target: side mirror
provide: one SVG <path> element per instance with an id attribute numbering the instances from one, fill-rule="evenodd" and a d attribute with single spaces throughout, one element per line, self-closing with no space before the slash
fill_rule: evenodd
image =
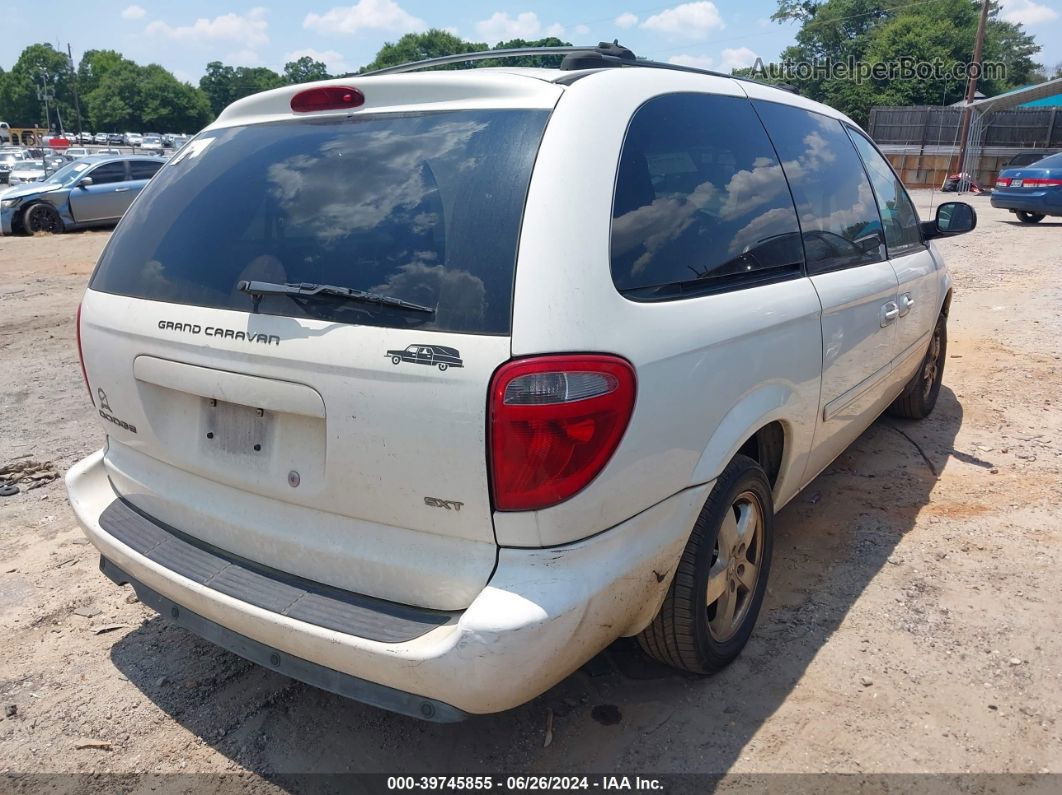
<path id="1" fill-rule="evenodd" d="M 963 202 L 945 202 L 937 207 L 935 221 L 922 223 L 923 236 L 928 240 L 941 237 L 957 235 L 971 231 L 976 227 L 977 221 L 976 212 L 972 206 Z"/>
<path id="2" fill-rule="evenodd" d="M 77 186 L 84 188 L 91 186 L 93 183 L 93 179 L 90 177 L 84 177 L 78 181 Z"/>

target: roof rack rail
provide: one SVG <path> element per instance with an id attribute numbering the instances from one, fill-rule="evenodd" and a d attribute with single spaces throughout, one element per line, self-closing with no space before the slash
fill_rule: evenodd
<path id="1" fill-rule="evenodd" d="M 798 93 L 794 86 L 773 84 L 747 77 L 737 76 L 727 73 L 635 57 L 631 51 L 615 42 L 611 43 L 602 42 L 595 46 L 530 47 L 463 53 L 420 60 L 388 67 L 364 73 L 359 76 L 374 76 L 403 73 L 456 63 L 531 56 L 565 56 L 560 66 L 561 70 L 626 67 L 653 68 L 707 75 L 766 85 L 793 93 Z"/>

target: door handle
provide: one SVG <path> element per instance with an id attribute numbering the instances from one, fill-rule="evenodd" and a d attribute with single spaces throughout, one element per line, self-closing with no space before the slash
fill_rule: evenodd
<path id="1" fill-rule="evenodd" d="M 900 310 L 896 303 L 897 302 L 890 301 L 881 306 L 881 319 L 880 326 L 884 327 L 890 324 L 898 318 L 900 314 Z"/>
<path id="2" fill-rule="evenodd" d="M 910 293 L 906 293 L 900 297 L 900 317 L 907 315 L 916 303 Z"/>
<path id="3" fill-rule="evenodd" d="M 128 186 L 123 188 L 117 188 L 113 191 L 116 192 L 124 192 L 129 190 Z"/>

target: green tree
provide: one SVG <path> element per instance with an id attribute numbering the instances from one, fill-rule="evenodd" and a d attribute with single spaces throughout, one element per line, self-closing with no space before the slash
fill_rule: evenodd
<path id="1" fill-rule="evenodd" d="M 295 61 L 287 62 L 284 67 L 284 77 L 287 83 L 296 84 L 329 79 L 330 76 L 324 63 L 315 60 L 308 56 L 303 56 Z"/>
<path id="2" fill-rule="evenodd" d="M 488 59 L 474 63 L 478 67 L 495 66 L 526 67 L 557 68 L 564 57 L 559 55 L 545 55 L 543 56 L 523 56 L 500 59 Z M 548 37 L 543 39 L 533 40 L 515 39 L 499 43 L 490 49 L 499 50 L 541 47 L 571 46 L 571 42 L 566 42 L 556 37 Z"/>
<path id="3" fill-rule="evenodd" d="M 123 63 L 130 63 L 121 54 L 113 50 L 88 50 L 83 55 L 77 68 L 78 88 L 80 93 L 86 95 L 98 87 L 100 81 L 107 72 Z"/>
<path id="4" fill-rule="evenodd" d="M 60 119 L 68 127 L 74 119 L 73 97 L 67 56 L 46 43 L 30 45 L 23 50 L 10 72 L 6 73 L 4 91 L 1 97 L 0 114 L 11 126 L 43 126 L 48 122 L 51 127 L 57 127 Z M 45 120 L 45 105 L 41 96 L 47 93 L 50 119 Z"/>
<path id="5" fill-rule="evenodd" d="M 217 60 L 207 63 L 206 72 L 200 80 L 199 87 L 206 95 L 212 112 L 216 115 L 235 100 L 263 91 L 279 87 L 285 84 L 284 78 L 266 67 L 228 67 Z"/>
<path id="6" fill-rule="evenodd" d="M 937 65 L 941 74 L 904 80 L 881 76 L 859 81 L 852 76 L 838 77 L 820 72 L 783 80 L 796 84 L 802 94 L 842 110 L 856 120 L 865 124 L 871 106 L 893 104 L 945 104 L 962 99 L 965 82 L 956 66 L 971 61 L 980 4 L 977 0 L 939 0 L 935 2 L 904 2 L 899 5 L 880 0 L 780 0 L 772 20 L 801 22 L 795 44 L 783 51 L 781 60 L 796 63 L 861 63 L 865 65 L 899 63 L 905 59 Z M 1018 25 L 998 19 L 998 5 L 992 3 L 986 28 L 983 61 L 1003 63 L 1007 74 L 1004 78 L 983 79 L 978 86 L 989 96 L 1032 81 L 1038 67 L 1032 59 L 1041 47 Z"/>
<path id="7" fill-rule="evenodd" d="M 404 35 L 395 43 L 388 42 L 379 50 L 374 60 L 360 69 L 359 73 L 369 72 L 395 65 L 437 57 L 485 50 L 489 49 L 487 44 L 480 42 L 468 42 L 446 31 L 435 29 L 431 29 L 423 33 L 412 33 Z M 457 69 L 468 68 L 468 64 L 460 63 L 439 67 L 445 69 Z"/>

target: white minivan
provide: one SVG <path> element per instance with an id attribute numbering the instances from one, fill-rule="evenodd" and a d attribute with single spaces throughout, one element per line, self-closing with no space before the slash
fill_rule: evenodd
<path id="1" fill-rule="evenodd" d="M 83 373 L 108 441 L 66 475 L 71 503 L 111 580 L 132 585 L 144 603 L 205 638 L 272 669 L 366 703 L 440 722 L 514 707 L 545 691 L 621 636 L 637 636 L 648 654 L 685 671 L 712 673 L 732 661 L 751 636 L 771 563 L 773 516 L 885 410 L 916 419 L 931 412 L 940 388 L 952 283 L 931 238 L 971 230 L 977 217 L 964 203 L 941 204 L 937 220 L 922 224 L 904 188 L 873 143 L 845 115 L 781 89 L 698 70 L 632 60 L 626 50 L 604 46 L 567 56 L 559 68 L 495 68 L 382 74 L 285 87 L 239 100 L 163 166 L 126 213 L 102 255 L 78 312 Z"/>

